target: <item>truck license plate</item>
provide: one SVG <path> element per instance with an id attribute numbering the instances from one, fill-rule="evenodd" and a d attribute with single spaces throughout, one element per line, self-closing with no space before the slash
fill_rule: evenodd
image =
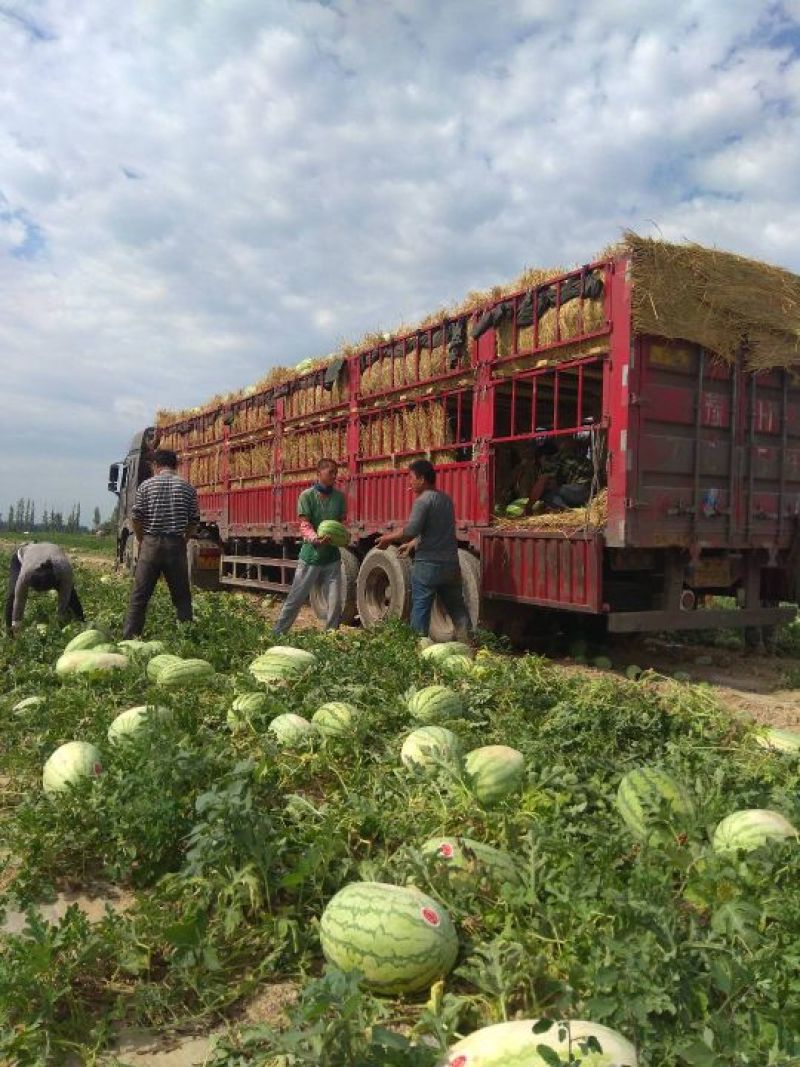
<path id="1" fill-rule="evenodd" d="M 731 576 L 730 561 L 725 558 L 700 560 L 695 569 L 690 583 L 696 587 L 725 587 L 731 584 Z"/>

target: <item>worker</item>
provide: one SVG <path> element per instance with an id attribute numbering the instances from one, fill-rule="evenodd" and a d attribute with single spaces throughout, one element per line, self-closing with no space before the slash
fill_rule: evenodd
<path id="1" fill-rule="evenodd" d="M 5 613 L 6 629 L 11 636 L 15 636 L 21 628 L 29 589 L 39 592 L 58 590 L 58 618 L 63 624 L 71 614 L 80 621 L 84 621 L 84 613 L 75 586 L 72 566 L 64 550 L 56 544 L 30 542 L 22 545 L 14 552 L 11 559 Z"/>
<path id="2" fill-rule="evenodd" d="M 428 637 L 432 609 L 436 595 L 440 597 L 454 625 L 457 640 L 471 641 L 471 622 L 465 605 L 456 534 L 454 505 L 450 496 L 435 488 L 436 472 L 431 461 L 420 459 L 410 463 L 411 488 L 415 498 L 409 518 L 402 529 L 384 534 L 377 542 L 380 549 L 393 544 L 410 546 L 416 544 L 411 578 L 412 600 L 410 624 L 413 630 L 421 636 Z"/>
<path id="3" fill-rule="evenodd" d="M 327 603 L 325 630 L 339 629 L 342 611 L 342 590 L 341 557 L 339 548 L 332 544 L 328 536 L 318 536 L 317 529 L 324 520 L 346 521 L 346 498 L 335 486 L 339 465 L 332 459 L 322 458 L 317 465 L 317 479 L 315 484 L 302 492 L 298 500 L 298 517 L 303 543 L 291 588 L 274 625 L 273 631 L 277 636 L 289 630 L 316 585 L 325 590 Z"/>
<path id="4" fill-rule="evenodd" d="M 536 470 L 528 495 L 527 512 L 533 514 L 546 510 L 564 510 L 585 506 L 589 501 L 591 495 L 594 471 L 591 449 L 591 432 L 587 430 L 560 440 L 549 437 L 540 438 L 536 446 Z"/>
<path id="5" fill-rule="evenodd" d="M 149 602 L 160 575 L 164 576 L 179 622 L 191 622 L 193 617 L 186 544 L 197 531 L 200 516 L 196 489 L 177 474 L 177 458 L 174 451 L 159 448 L 152 456 L 153 475 L 142 482 L 137 489 L 132 514 L 134 533 L 139 543 L 138 560 L 123 629 L 124 640 L 141 636 Z"/>

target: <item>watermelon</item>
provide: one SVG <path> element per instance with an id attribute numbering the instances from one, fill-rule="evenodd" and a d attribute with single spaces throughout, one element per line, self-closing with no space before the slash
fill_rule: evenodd
<path id="1" fill-rule="evenodd" d="M 433 771 L 443 765 L 455 770 L 460 762 L 460 744 L 456 735 L 446 728 L 430 724 L 415 730 L 405 738 L 401 751 L 401 761 L 407 767 Z"/>
<path id="2" fill-rule="evenodd" d="M 583 1067 L 638 1067 L 636 1048 L 620 1034 L 606 1026 L 582 1020 L 554 1023 L 542 1033 L 533 1032 L 538 1021 L 529 1019 L 495 1024 L 479 1030 L 451 1047 L 440 1067 L 544 1067 L 554 1062 L 579 1064 Z M 589 1051 L 584 1042 L 591 1037 L 595 1038 L 602 1051 Z M 544 1058 L 537 1050 L 541 1046 L 557 1055 L 560 1059 Z"/>
<path id="3" fill-rule="evenodd" d="M 74 651 L 62 654 L 56 664 L 56 673 L 63 678 L 78 674 L 90 678 L 99 677 L 113 670 L 128 668 L 129 664 L 127 657 L 116 653 L 101 653 L 93 649 Z"/>
<path id="4" fill-rule="evenodd" d="M 317 731 L 314 725 L 300 715 L 290 713 L 286 713 L 278 716 L 270 723 L 268 729 L 276 738 L 279 744 L 283 747 L 291 748 L 304 745 L 316 735 Z"/>
<path id="5" fill-rule="evenodd" d="M 470 657 L 461 654 L 446 657 L 439 665 L 439 668 L 446 673 L 455 676 L 462 676 L 473 672 L 477 673 L 478 669 L 474 661 Z"/>
<path id="6" fill-rule="evenodd" d="M 449 657 L 454 656 L 465 656 L 471 659 L 473 656 L 473 652 L 469 645 L 456 641 L 435 643 L 423 648 L 420 654 L 420 658 L 426 661 L 434 663 L 440 663 Z"/>
<path id="7" fill-rule="evenodd" d="M 162 669 L 169 665 L 182 662 L 181 657 L 167 653 L 158 653 L 149 660 L 146 670 L 147 676 L 151 681 L 157 681 Z"/>
<path id="8" fill-rule="evenodd" d="M 409 712 L 413 718 L 423 723 L 434 723 L 462 717 L 464 713 L 463 705 L 459 696 L 449 688 L 439 685 L 432 685 L 411 693 L 406 702 Z"/>
<path id="9" fill-rule="evenodd" d="M 335 546 L 340 548 L 345 547 L 350 543 L 350 534 L 346 526 L 340 522 L 335 520 L 326 519 L 321 522 L 317 528 L 317 533 L 320 537 L 324 536 L 329 538 L 330 542 Z"/>
<path id="10" fill-rule="evenodd" d="M 108 642 L 108 634 L 102 630 L 93 628 L 83 631 L 74 637 L 65 647 L 64 652 L 69 653 L 75 651 L 81 651 L 91 649 L 98 645 Z"/>
<path id="11" fill-rule="evenodd" d="M 256 658 L 250 665 L 249 670 L 258 681 L 267 684 L 286 683 L 297 679 L 316 663 L 316 658 L 311 652 L 286 646 L 275 646 Z"/>
<path id="12" fill-rule="evenodd" d="M 138 660 L 148 660 L 157 655 L 162 654 L 164 650 L 164 646 L 163 642 L 157 640 L 149 641 L 145 641 L 138 639 L 128 639 L 118 642 L 118 647 L 127 655 L 129 655 Z"/>
<path id="13" fill-rule="evenodd" d="M 521 787 L 524 773 L 524 758 L 521 752 L 508 746 L 500 745 L 492 745 L 478 748 L 468 753 L 465 760 L 465 777 L 470 788 L 480 803 L 485 807 L 491 807 Z"/>
<path id="14" fill-rule="evenodd" d="M 89 651 L 96 654 L 99 653 L 111 653 L 119 651 L 116 645 L 111 642 L 106 642 L 93 646 Z"/>
<path id="15" fill-rule="evenodd" d="M 230 709 L 235 713 L 246 715 L 250 715 L 259 713 L 267 709 L 269 701 L 269 697 L 263 693 L 250 692 L 241 694 L 235 698 Z"/>
<path id="16" fill-rule="evenodd" d="M 642 673 L 641 668 L 634 664 L 629 664 L 625 670 L 625 674 L 628 679 L 636 682 Z"/>
<path id="17" fill-rule="evenodd" d="M 526 505 L 524 504 L 520 504 L 512 503 L 505 508 L 505 517 L 512 518 L 514 519 L 523 517 L 525 515 Z"/>
<path id="18" fill-rule="evenodd" d="M 629 771 L 620 782 L 617 793 L 616 804 L 619 812 L 629 829 L 638 839 L 652 843 L 664 843 L 671 835 L 665 834 L 662 828 L 649 826 L 654 817 L 661 821 L 668 820 L 673 833 L 682 831 L 695 817 L 695 807 L 692 799 L 685 787 L 666 772 L 656 767 L 640 767 Z"/>
<path id="19" fill-rule="evenodd" d="M 23 699 L 14 705 L 11 710 L 17 714 L 23 714 L 45 703 L 45 699 L 43 696 L 35 695 Z"/>
<path id="20" fill-rule="evenodd" d="M 359 712 L 354 706 L 345 702 L 335 701 L 326 703 L 319 707 L 312 717 L 312 722 L 321 734 L 328 737 L 349 737 L 355 733 L 358 725 Z"/>
<path id="21" fill-rule="evenodd" d="M 591 664 L 594 668 L 604 670 L 609 670 L 613 669 L 613 664 L 610 658 L 603 656 L 597 656 L 592 659 Z"/>
<path id="22" fill-rule="evenodd" d="M 313 369 L 314 365 L 314 360 L 310 357 L 299 362 L 294 369 L 296 374 L 301 375 Z"/>
<path id="23" fill-rule="evenodd" d="M 360 970 L 367 985 L 376 992 L 387 993 L 412 992 L 429 987 L 433 982 L 449 973 L 459 952 L 457 935 L 448 913 L 435 901 L 414 887 L 403 887 L 377 882 L 349 883 L 331 899 L 321 916 L 320 931 L 322 950 L 328 962 L 345 971 Z"/>
<path id="24" fill-rule="evenodd" d="M 205 660 L 197 658 L 187 658 L 174 663 L 168 663 L 159 670 L 156 681 L 160 687 L 172 689 L 181 689 L 204 686 L 215 672 L 213 666 Z"/>
<path id="25" fill-rule="evenodd" d="M 107 732 L 108 740 L 111 744 L 121 743 L 132 738 L 141 732 L 148 723 L 167 722 L 173 717 L 170 709 L 145 705 L 141 705 L 126 710 L 117 715 L 110 725 Z"/>
<path id="26" fill-rule="evenodd" d="M 712 845 L 715 852 L 751 851 L 771 841 L 798 837 L 798 831 L 783 815 L 776 811 L 765 809 L 745 809 L 733 813 L 722 820 L 717 826 L 713 836 Z"/>
<path id="27" fill-rule="evenodd" d="M 452 879 L 463 885 L 475 884 L 483 874 L 498 882 L 518 883 L 520 878 L 515 861 L 509 854 L 486 844 L 464 837 L 436 837 L 428 840 L 421 848 L 421 853 L 430 862 L 448 870 Z"/>
<path id="28" fill-rule="evenodd" d="M 775 751 L 792 754 L 800 753 L 800 733 L 784 729 L 766 727 L 754 735 L 756 743 L 762 747 Z"/>
<path id="29" fill-rule="evenodd" d="M 72 741 L 64 744 L 54 751 L 45 763 L 43 771 L 43 787 L 45 792 L 51 793 L 64 791 L 84 777 L 98 777 L 103 771 L 100 751 L 91 743 L 80 741 Z"/>

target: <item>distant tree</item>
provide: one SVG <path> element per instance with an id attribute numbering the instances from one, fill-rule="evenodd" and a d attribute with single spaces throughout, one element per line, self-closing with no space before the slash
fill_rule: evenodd
<path id="1" fill-rule="evenodd" d="M 42 513 L 41 524 L 40 522 L 41 529 L 45 531 L 49 529 L 49 516 L 47 507 L 45 506 Z"/>
<path id="2" fill-rule="evenodd" d="M 75 507 L 75 530 L 79 530 L 81 522 L 81 514 L 80 503 L 77 503 Z"/>
<path id="3" fill-rule="evenodd" d="M 21 530 L 25 530 L 25 502 L 23 498 L 19 498 L 17 503 L 15 519 L 16 529 Z"/>
<path id="4" fill-rule="evenodd" d="M 102 521 L 101 518 L 101 514 L 99 506 L 96 506 L 94 510 L 93 519 L 93 529 L 97 530 L 100 526 Z"/>
<path id="5" fill-rule="evenodd" d="M 9 507 L 7 522 L 7 530 L 15 530 L 15 518 L 14 507 L 12 503 Z"/>
<path id="6" fill-rule="evenodd" d="M 27 528 L 33 530 L 35 527 L 35 504 L 33 500 L 29 500 L 29 510 L 28 523 Z"/>

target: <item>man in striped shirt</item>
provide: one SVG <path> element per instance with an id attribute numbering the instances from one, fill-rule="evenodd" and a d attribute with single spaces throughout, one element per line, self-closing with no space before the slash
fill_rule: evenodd
<path id="1" fill-rule="evenodd" d="M 187 556 L 187 540 L 195 534 L 200 517 L 196 490 L 176 474 L 177 458 L 174 452 L 164 449 L 155 452 L 153 459 L 154 474 L 138 487 L 132 512 L 134 533 L 139 543 L 139 552 L 134 581 L 123 629 L 124 639 L 136 638 L 142 633 L 148 604 L 159 578 L 163 574 L 180 622 L 192 621 L 192 605 Z"/>

